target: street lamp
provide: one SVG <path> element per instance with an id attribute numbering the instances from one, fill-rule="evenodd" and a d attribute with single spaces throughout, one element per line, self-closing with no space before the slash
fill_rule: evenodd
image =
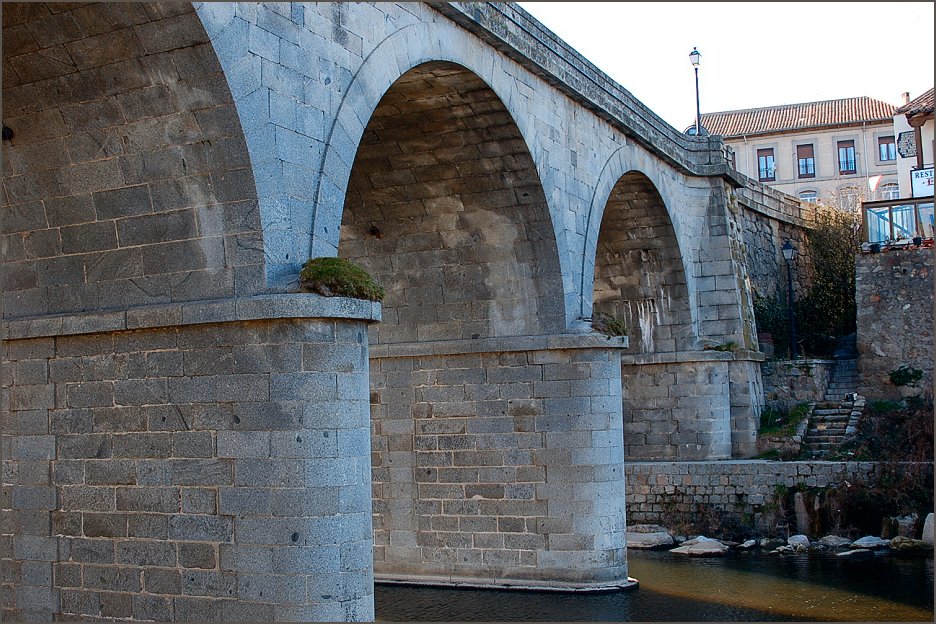
<path id="1" fill-rule="evenodd" d="M 783 256 L 786 262 L 788 271 L 788 311 L 790 330 L 790 339 L 791 359 L 797 359 L 797 339 L 794 309 L 794 300 L 792 264 L 796 255 L 796 249 L 788 239 L 781 248 Z"/>
<path id="2" fill-rule="evenodd" d="M 701 54 L 698 52 L 696 46 L 689 55 L 690 61 L 694 68 L 695 78 L 696 100 L 696 119 L 695 132 L 696 136 L 701 136 L 700 106 L 699 103 L 699 84 L 698 73 Z"/>

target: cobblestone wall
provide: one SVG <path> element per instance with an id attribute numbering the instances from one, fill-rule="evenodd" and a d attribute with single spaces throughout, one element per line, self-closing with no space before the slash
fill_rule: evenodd
<path id="1" fill-rule="evenodd" d="M 370 456 L 367 397 L 368 371 L 366 329 L 361 321 L 284 320 L 224 323 L 4 341 L 4 411 L 2 536 L 4 619 L 97 618 L 175 620 L 370 620 L 373 616 Z"/>
<path id="2" fill-rule="evenodd" d="M 667 526 L 677 519 L 695 511 L 700 504 L 740 521 L 746 515 L 760 530 L 771 536 L 776 527 L 776 517 L 770 512 L 770 503 L 776 503 L 777 487 L 792 488 L 800 484 L 809 487 L 825 487 L 850 478 L 867 479 L 875 470 L 873 462 L 783 462 L 748 460 L 725 462 L 630 462 L 625 466 L 627 511 L 629 524 L 653 523 Z"/>
<path id="3" fill-rule="evenodd" d="M 903 365 L 923 371 L 923 378 L 915 385 L 928 395 L 933 397 L 933 329 L 934 307 L 933 248 L 925 248 L 872 254 L 857 254 L 856 261 L 857 342 L 859 353 L 859 393 L 871 399 L 895 399 L 901 397 L 900 390 L 891 383 L 889 373 Z"/>
<path id="4" fill-rule="evenodd" d="M 562 587 L 611 586 L 626 583 L 626 559 L 623 544 L 624 511 L 619 348 L 552 348 L 518 349 L 520 338 L 477 346 L 474 353 L 452 354 L 437 351 L 446 343 L 409 345 L 423 354 L 404 355 L 387 345 L 376 346 L 371 364 L 372 398 L 375 572 L 383 578 L 397 580 Z"/>

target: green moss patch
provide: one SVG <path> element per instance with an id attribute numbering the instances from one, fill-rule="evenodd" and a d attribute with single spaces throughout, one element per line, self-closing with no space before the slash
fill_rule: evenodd
<path id="1" fill-rule="evenodd" d="M 381 302 L 385 295 L 385 290 L 362 268 L 345 259 L 330 257 L 322 257 L 309 260 L 303 267 L 300 276 L 300 285 L 302 290 L 306 292 L 312 292 L 329 297 L 347 297 Z"/>

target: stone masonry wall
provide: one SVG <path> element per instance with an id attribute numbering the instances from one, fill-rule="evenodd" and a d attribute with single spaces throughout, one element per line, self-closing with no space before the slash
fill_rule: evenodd
<path id="1" fill-rule="evenodd" d="M 370 455 L 367 401 L 368 367 L 365 323 L 360 321 L 282 320 L 220 323 L 4 341 L 2 546 L 4 619 L 99 618 L 169 621 L 176 620 L 371 620 L 373 615 Z"/>
<path id="2" fill-rule="evenodd" d="M 762 373 L 767 403 L 789 406 L 802 402 L 823 401 L 836 362 L 829 360 L 772 360 L 762 363 Z"/>
<path id="3" fill-rule="evenodd" d="M 541 348 L 504 351 L 508 343 L 523 344 L 522 338 L 476 346 L 476 352 L 459 354 L 430 353 L 434 345 L 419 344 L 422 355 L 404 356 L 383 345 L 374 348 L 371 363 L 372 405 L 375 571 L 381 579 L 486 585 L 495 583 L 554 588 L 612 586 L 627 583 L 626 555 L 623 545 L 623 440 L 620 416 L 620 348 Z"/>
<path id="4" fill-rule="evenodd" d="M 682 460 L 725 459 L 731 457 L 730 404 L 729 391 L 729 367 L 727 361 L 711 361 L 640 363 L 626 357 L 622 363 L 622 370 L 625 453 L 628 461 L 655 460 L 663 461 Z M 730 354 L 719 354 L 726 356 L 725 360 L 730 359 Z"/>
<path id="5" fill-rule="evenodd" d="M 777 518 L 773 512 L 778 487 L 792 488 L 800 484 L 809 487 L 824 487 L 850 479 L 868 479 L 876 469 L 871 462 L 782 462 L 755 460 L 724 462 L 629 462 L 625 467 L 628 523 L 633 524 L 651 523 L 669 526 L 677 519 L 695 511 L 700 504 L 740 521 L 743 516 L 754 521 L 754 525 L 766 535 L 773 535 L 776 529 Z"/>
<path id="6" fill-rule="evenodd" d="M 257 293 L 264 289 L 262 237 L 256 193 L 246 145 L 225 75 L 191 3 L 3 3 L 3 124 L 14 132 L 3 150 L 2 250 L 4 265 L 3 316 L 7 318 L 217 298 Z"/>
<path id="7" fill-rule="evenodd" d="M 904 365 L 923 371 L 923 377 L 916 385 L 926 394 L 933 397 L 934 249 L 925 248 L 872 254 L 858 253 L 856 259 L 857 343 L 859 353 L 859 393 L 871 399 L 900 399 L 900 390 L 891 383 L 888 373 Z"/>

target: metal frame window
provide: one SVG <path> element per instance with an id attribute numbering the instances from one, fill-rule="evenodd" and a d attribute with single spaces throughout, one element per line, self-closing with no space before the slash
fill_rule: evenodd
<path id="1" fill-rule="evenodd" d="M 798 178 L 815 178 L 815 169 L 814 146 L 811 144 L 805 144 L 803 145 L 797 145 L 796 149 L 797 153 Z"/>
<path id="2" fill-rule="evenodd" d="M 887 136 L 883 137 L 878 137 L 878 154 L 879 160 L 883 162 L 894 161 L 897 159 L 896 145 L 895 137 L 891 136 Z"/>
<path id="3" fill-rule="evenodd" d="M 757 149 L 758 171 L 759 181 L 774 181 L 776 172 L 774 152 L 773 148 Z"/>
<path id="4" fill-rule="evenodd" d="M 885 183 L 879 189 L 879 195 L 882 200 L 892 200 L 899 199 L 899 185 L 896 183 Z"/>
<path id="5" fill-rule="evenodd" d="M 811 190 L 807 190 L 799 193 L 799 198 L 802 202 L 811 203 L 818 203 L 818 195 L 817 191 Z"/>
<path id="6" fill-rule="evenodd" d="M 849 174 L 853 174 L 857 173 L 855 144 L 854 140 L 847 140 L 837 142 L 838 163 L 839 171 L 841 175 Z"/>
<path id="7" fill-rule="evenodd" d="M 863 213 L 863 230 L 865 241 L 871 243 L 881 243 L 903 239 L 910 239 L 916 236 L 931 239 L 934 235 L 934 204 L 932 198 L 914 200 L 882 201 L 867 202 L 862 205 Z"/>

